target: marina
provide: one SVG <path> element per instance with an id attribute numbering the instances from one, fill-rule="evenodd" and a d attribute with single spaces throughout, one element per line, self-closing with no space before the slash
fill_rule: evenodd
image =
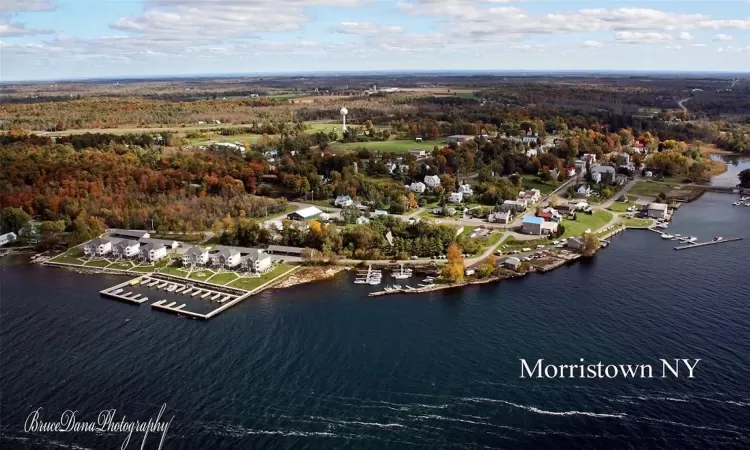
<path id="1" fill-rule="evenodd" d="M 674 247 L 675 250 L 681 250 L 700 247 L 719 244 L 730 242 L 739 241 L 743 239 L 742 237 L 738 237 L 734 238 L 716 238 L 712 241 L 705 242 L 699 243 L 690 243 L 686 245 Z"/>
<path id="2" fill-rule="evenodd" d="M 381 283 L 382 277 L 382 272 L 379 270 L 373 270 L 371 264 L 366 271 L 360 269 L 357 273 L 357 276 L 354 281 L 355 284 L 362 284 L 377 285 Z"/>

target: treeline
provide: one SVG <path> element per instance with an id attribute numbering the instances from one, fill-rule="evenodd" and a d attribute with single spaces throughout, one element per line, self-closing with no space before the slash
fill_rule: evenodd
<path id="1" fill-rule="evenodd" d="M 151 228 L 152 223 L 157 230 L 184 231 L 198 231 L 210 228 L 215 220 L 230 216 L 262 217 L 285 209 L 285 201 L 255 196 L 260 178 L 267 172 L 267 166 L 260 162 L 249 162 L 235 155 L 220 155 L 178 151 L 165 156 L 159 148 L 129 148 L 114 144 L 102 149 L 86 148 L 78 151 L 70 144 L 38 145 L 17 142 L 0 146 L 0 158 L 3 168 L 0 178 L 0 207 L 17 207 L 42 220 L 63 220 L 68 226 L 81 216 L 98 218 L 111 227 L 134 228 Z"/>

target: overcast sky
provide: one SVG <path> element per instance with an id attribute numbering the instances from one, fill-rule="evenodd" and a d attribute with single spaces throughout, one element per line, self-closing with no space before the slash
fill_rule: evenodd
<path id="1" fill-rule="evenodd" d="M 617 70 L 750 71 L 750 0 L 703 1 L 691 0 L 654 1 L 462 0 L 0 0 L 0 79 L 4 81 L 100 77 L 281 72 L 395 70 Z"/>

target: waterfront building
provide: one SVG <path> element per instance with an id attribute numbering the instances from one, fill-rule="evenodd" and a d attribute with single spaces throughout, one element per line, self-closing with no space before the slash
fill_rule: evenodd
<path id="1" fill-rule="evenodd" d="M 579 250 L 583 248 L 584 244 L 583 238 L 575 236 L 576 237 L 569 237 L 567 241 L 567 247 L 572 249 Z"/>
<path id="2" fill-rule="evenodd" d="M 498 260 L 497 264 L 502 267 L 509 268 L 517 271 L 520 266 L 521 262 L 519 258 L 515 257 L 509 257 L 501 260 Z"/>
<path id="3" fill-rule="evenodd" d="M 529 216 L 525 216 L 522 223 L 522 229 L 523 233 L 535 235 L 545 235 L 554 233 L 557 229 L 559 225 L 557 222 L 550 222 L 546 221 L 541 217 Z"/>
<path id="4" fill-rule="evenodd" d="M 165 257 L 167 253 L 167 247 L 162 243 L 154 243 L 150 242 L 140 246 L 139 253 L 141 258 L 151 262 L 155 262 Z"/>
<path id="5" fill-rule="evenodd" d="M 128 258 L 139 255 L 140 242 L 130 239 L 123 239 L 116 243 L 112 248 L 112 252 L 114 257 Z"/>
<path id="6" fill-rule="evenodd" d="M 197 265 L 201 266 L 207 264 L 209 260 L 209 250 L 198 246 L 194 246 L 189 249 L 183 254 L 182 261 L 183 266 L 188 266 Z"/>
<path id="7" fill-rule="evenodd" d="M 0 246 L 2 246 L 16 241 L 17 239 L 17 235 L 12 232 L 11 232 L 1 235 L 0 236 Z"/>
<path id="8" fill-rule="evenodd" d="M 126 239 L 132 239 L 137 240 L 151 237 L 150 234 L 147 230 L 127 229 L 119 229 L 115 228 L 113 229 L 107 229 L 105 232 L 111 237 L 118 237 Z"/>
<path id="9" fill-rule="evenodd" d="M 239 265 L 241 261 L 241 255 L 239 251 L 233 248 L 220 248 L 210 253 L 211 262 L 213 266 L 220 267 L 231 268 L 235 267 Z"/>
<path id="10" fill-rule="evenodd" d="M 661 203 L 649 203 L 647 206 L 647 216 L 651 218 L 664 219 L 667 217 L 668 211 L 668 205 Z"/>
<path id="11" fill-rule="evenodd" d="M 103 256 L 111 252 L 112 248 L 112 240 L 105 238 L 95 238 L 84 244 L 84 254 L 87 256 Z"/>
<path id="12" fill-rule="evenodd" d="M 264 273 L 271 267 L 272 263 L 271 256 L 263 250 L 258 249 L 254 249 L 247 252 L 249 253 L 241 258 L 241 264 L 243 269 L 255 273 Z"/>

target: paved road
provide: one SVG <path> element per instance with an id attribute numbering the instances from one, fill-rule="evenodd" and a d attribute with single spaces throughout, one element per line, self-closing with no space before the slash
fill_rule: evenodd
<path id="1" fill-rule="evenodd" d="M 601 204 L 600 207 L 605 209 L 610 207 L 614 202 L 629 191 L 639 179 L 640 177 L 636 176 L 633 180 L 630 180 L 623 186 L 624 187 L 608 200 Z"/>
<path id="2" fill-rule="evenodd" d="M 691 99 L 691 97 L 689 97 L 678 101 L 678 105 L 683 111 L 687 113 L 688 111 L 688 109 L 683 104 Z"/>

